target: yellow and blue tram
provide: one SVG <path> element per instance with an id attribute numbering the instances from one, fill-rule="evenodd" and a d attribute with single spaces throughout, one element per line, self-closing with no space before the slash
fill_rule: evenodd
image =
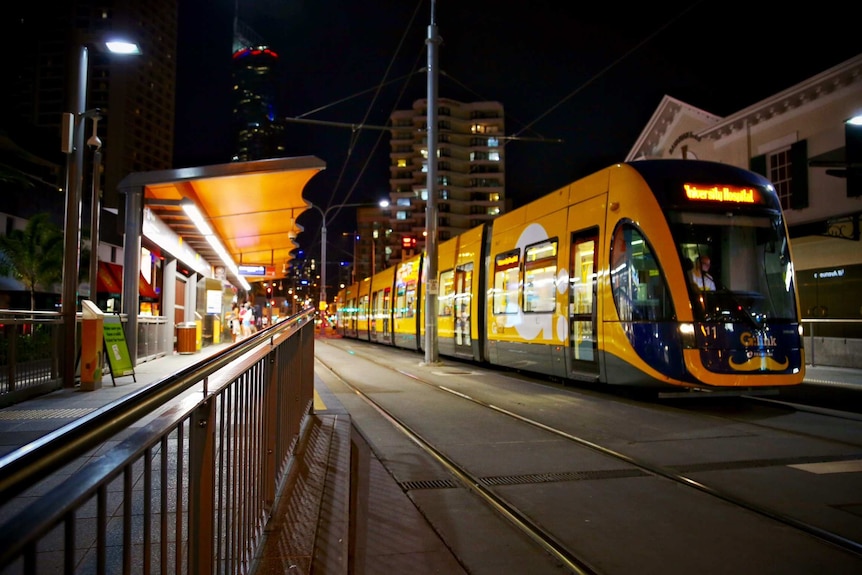
<path id="1" fill-rule="evenodd" d="M 613 165 L 438 245 L 437 337 L 440 354 L 573 380 L 632 386 L 668 386 L 694 389 L 761 388 L 799 384 L 804 378 L 804 355 L 791 250 L 778 196 L 769 181 L 752 172 L 719 163 L 689 160 L 647 160 Z M 340 291 L 337 302 L 337 328 L 342 335 L 417 350 L 424 348 L 425 270 L 422 253 Z M 692 280 L 695 263 L 709 258 L 708 282 Z"/>

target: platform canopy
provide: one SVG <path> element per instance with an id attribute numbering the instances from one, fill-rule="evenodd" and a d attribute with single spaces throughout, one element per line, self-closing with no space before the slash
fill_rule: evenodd
<path id="1" fill-rule="evenodd" d="M 303 156 L 136 173 L 130 174 L 120 184 L 120 190 L 143 187 L 143 207 L 148 209 L 212 266 L 223 266 L 222 259 L 186 210 L 185 204 L 194 204 L 237 266 L 265 266 L 281 278 L 297 247 L 295 237 L 303 230 L 295 221 L 310 205 L 302 196 L 303 189 L 312 177 L 325 168 L 325 162 L 313 156 Z M 272 276 L 246 278 L 250 281 L 257 279 L 272 279 Z"/>

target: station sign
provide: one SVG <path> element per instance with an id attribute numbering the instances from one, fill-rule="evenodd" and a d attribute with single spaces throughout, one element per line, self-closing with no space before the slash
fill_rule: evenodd
<path id="1" fill-rule="evenodd" d="M 237 267 L 240 275 L 244 276 L 267 277 L 275 277 L 275 266 L 268 265 L 246 264 L 239 264 Z"/>

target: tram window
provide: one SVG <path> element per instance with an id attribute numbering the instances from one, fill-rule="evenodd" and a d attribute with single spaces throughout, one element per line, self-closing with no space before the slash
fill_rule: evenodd
<path id="1" fill-rule="evenodd" d="M 496 256 L 494 270 L 494 287 L 492 295 L 492 313 L 497 314 L 516 314 L 519 310 L 518 300 L 519 288 L 520 250 L 515 250 Z"/>
<path id="2" fill-rule="evenodd" d="M 454 270 L 448 270 L 440 273 L 440 280 L 438 302 L 438 316 L 451 316 L 453 312 L 454 288 Z"/>
<path id="3" fill-rule="evenodd" d="M 403 317 L 410 318 L 414 317 L 415 313 L 414 311 L 416 296 L 416 280 L 411 280 L 407 282 L 405 295 L 406 297 Z"/>
<path id="4" fill-rule="evenodd" d="M 621 321 L 665 321 L 673 318 L 674 312 L 666 282 L 652 249 L 641 232 L 630 223 L 622 223 L 614 232 L 611 254 L 611 272 L 612 292 L 619 316 Z"/>
<path id="5" fill-rule="evenodd" d="M 368 319 L 369 296 L 363 295 L 360 299 L 358 314 L 358 319 L 361 321 L 367 321 Z"/>
<path id="6" fill-rule="evenodd" d="M 524 312 L 553 312 L 556 306 L 557 241 L 551 240 L 525 248 L 524 294 Z"/>
<path id="7" fill-rule="evenodd" d="M 394 317 L 397 319 L 403 317 L 405 313 L 406 303 L 406 293 L 405 284 L 401 283 L 396 286 L 395 302 Z"/>
<path id="8" fill-rule="evenodd" d="M 692 260 L 699 255 L 709 255 L 711 260 L 710 273 L 716 286 L 716 292 L 692 298 L 695 315 L 697 320 L 735 321 L 760 322 L 765 320 L 790 319 L 796 317 L 793 268 L 789 257 L 788 242 L 780 214 L 698 214 L 670 212 L 669 218 L 682 258 Z"/>

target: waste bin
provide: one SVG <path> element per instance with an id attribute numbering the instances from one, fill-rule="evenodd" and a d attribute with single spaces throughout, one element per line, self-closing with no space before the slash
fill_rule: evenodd
<path id="1" fill-rule="evenodd" d="M 177 352 L 181 354 L 190 354 L 196 352 L 196 336 L 197 326 L 195 322 L 183 322 L 176 325 L 177 335 Z"/>

